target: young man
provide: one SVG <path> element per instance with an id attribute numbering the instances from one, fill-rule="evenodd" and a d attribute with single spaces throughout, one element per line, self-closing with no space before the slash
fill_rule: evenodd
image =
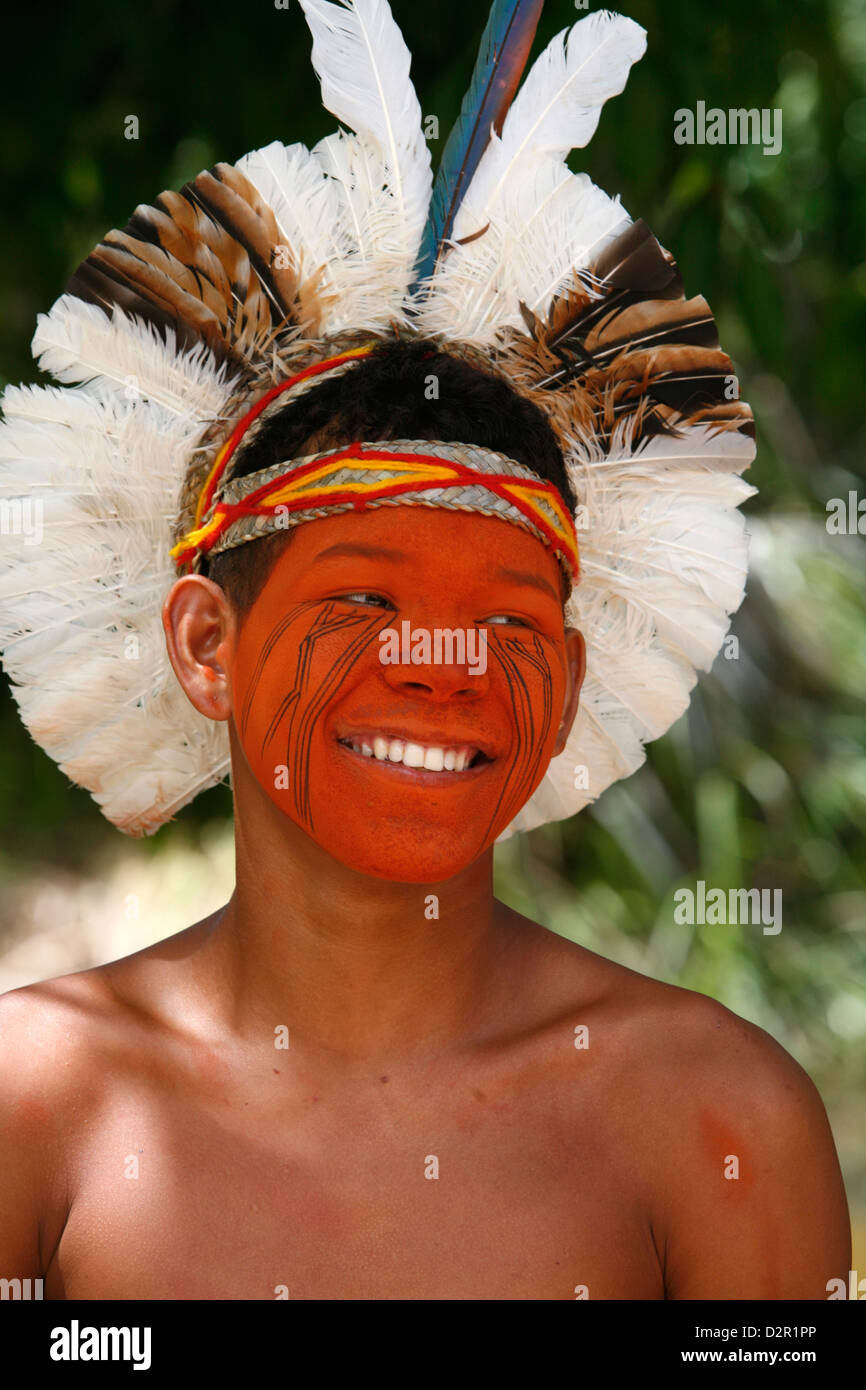
<path id="1" fill-rule="evenodd" d="M 731 365 L 707 340 L 712 318 L 683 301 L 675 266 L 639 223 L 602 233 L 547 315 L 540 268 L 524 265 L 502 292 L 535 284 L 494 343 L 500 289 L 482 314 L 486 227 L 466 232 L 492 199 L 498 236 L 510 215 L 499 186 L 522 169 L 519 99 L 481 180 L 425 303 L 399 322 L 421 234 L 388 292 L 418 152 L 385 160 L 391 237 L 369 251 L 359 215 L 357 169 L 380 150 L 377 120 L 320 154 L 271 148 L 247 159 L 248 181 L 225 165 L 137 216 L 89 257 L 41 329 L 42 360 L 79 387 L 35 400 L 7 393 L 8 475 L 37 459 L 28 411 L 61 418 L 50 439 L 65 461 L 75 532 L 57 539 L 78 598 L 64 624 L 19 611 L 21 707 L 44 742 L 124 830 L 151 831 L 224 770 L 219 736 L 227 735 L 235 803 L 236 889 L 224 908 L 167 941 L 107 966 L 11 993 L 1 1000 L 0 1265 L 6 1277 L 42 1277 L 53 1299 L 560 1299 L 821 1298 L 851 1263 L 844 1193 L 825 1112 L 809 1079 L 772 1039 L 707 998 L 650 980 L 557 937 L 493 899 L 492 845 L 504 832 L 578 809 L 573 766 L 580 758 L 592 797 L 639 762 L 640 743 L 669 725 L 742 587 L 713 591 L 699 554 L 741 573 L 741 532 L 731 518 L 750 448 L 748 408 L 724 403 L 718 380 Z M 346 249 L 313 284 L 295 245 L 284 280 L 278 254 L 307 178 L 345 216 Z M 376 9 L 371 0 L 337 16 L 309 1 L 339 50 Z M 584 73 L 609 29 L 595 16 L 566 60 Z M 167 658 L 146 646 L 148 602 L 159 585 Z M 122 405 L 117 382 L 125 348 L 140 364 L 138 393 Z M 144 634 L 134 681 L 117 659 L 121 638 Z M 152 536 L 142 536 L 143 492 L 153 479 Z M 94 570 L 91 524 L 113 561 Z M 563 196 L 603 204 L 564 174 Z M 585 497 L 590 521 L 578 558 L 576 520 Z M 620 42 L 632 62 L 635 27 L 621 20 Z M 169 592 L 166 511 L 175 524 Z"/>

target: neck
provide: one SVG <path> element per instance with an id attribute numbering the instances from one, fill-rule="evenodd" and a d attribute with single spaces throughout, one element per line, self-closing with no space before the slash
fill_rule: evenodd
<path id="1" fill-rule="evenodd" d="M 449 880 L 432 884 L 394 882 L 364 875 L 338 862 L 278 810 L 255 782 L 240 749 L 232 762 L 235 803 L 236 889 L 214 923 L 209 940 L 219 978 L 230 983 L 225 992 L 229 1027 L 252 1040 L 283 1025 L 289 1029 L 289 1047 L 320 1064 L 373 1063 L 436 1055 L 468 1045 L 496 1023 L 510 993 L 504 980 L 514 956 L 514 919 L 492 896 L 492 847 L 479 860 Z"/>

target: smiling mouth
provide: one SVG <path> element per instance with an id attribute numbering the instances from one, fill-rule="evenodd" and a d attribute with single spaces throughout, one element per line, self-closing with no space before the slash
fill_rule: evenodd
<path id="1" fill-rule="evenodd" d="M 350 735 L 336 740 L 344 747 L 362 757 L 381 763 L 421 771 L 459 774 L 492 762 L 477 746 L 465 743 L 446 745 L 422 744 L 400 738 L 372 735 Z"/>

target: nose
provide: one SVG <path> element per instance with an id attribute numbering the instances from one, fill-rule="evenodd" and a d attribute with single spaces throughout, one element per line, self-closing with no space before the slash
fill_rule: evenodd
<path id="1" fill-rule="evenodd" d="M 473 627 L 468 629 L 415 627 L 406 620 L 392 628 L 392 641 L 382 644 L 380 656 L 384 678 L 392 689 L 439 702 L 455 698 L 474 699 L 486 693 L 489 685 L 487 666 L 487 630 Z"/>

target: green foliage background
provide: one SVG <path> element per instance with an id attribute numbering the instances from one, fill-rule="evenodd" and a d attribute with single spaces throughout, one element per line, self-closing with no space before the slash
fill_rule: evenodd
<path id="1" fill-rule="evenodd" d="M 733 627 L 740 654 L 700 681 L 689 714 L 650 749 L 646 767 L 575 820 L 510 841 L 498 857 L 502 896 L 555 929 L 640 970 L 710 994 L 771 1031 L 811 1072 L 831 1111 L 855 1210 L 866 1209 L 861 1094 L 866 1040 L 864 834 L 866 827 L 866 580 L 862 537 L 829 536 L 825 502 L 864 489 L 863 347 L 866 342 L 866 0 L 732 0 L 720 7 L 688 0 L 631 0 L 619 7 L 648 29 L 648 51 L 621 96 L 607 104 L 591 147 L 572 159 L 676 252 L 689 294 L 706 294 L 757 420 L 759 450 L 750 475 L 760 494 L 746 505 L 755 530 L 756 571 Z M 3 204 L 0 220 L 0 376 L 10 382 L 39 379 L 28 351 L 37 313 L 51 306 L 75 266 L 110 227 L 124 224 L 133 207 L 220 159 L 229 161 L 276 138 L 313 143 L 335 125 L 321 107 L 304 19 L 297 3 L 158 0 L 125 6 L 93 0 L 87 4 L 7 11 L 0 128 Z M 0 883 L 11 883 L 47 864 L 84 868 L 117 832 L 25 734 L 4 678 L 0 716 Z M 414 56 L 413 73 L 424 113 L 438 116 L 443 137 L 456 114 L 487 12 L 486 0 L 393 0 L 394 11 Z M 785 926 L 773 937 L 754 927 L 679 927 L 673 923 L 673 892 L 701 878 L 713 886 L 782 888 Z M 760 147 L 676 145 L 673 112 L 701 100 L 709 106 L 782 109 L 783 151 L 766 157 Z M 231 813 L 230 790 L 223 786 L 206 793 L 139 850 L 145 857 Z M 535 48 L 582 13 L 566 0 L 548 0 Z M 138 115 L 140 139 L 124 139 L 124 118 Z"/>

